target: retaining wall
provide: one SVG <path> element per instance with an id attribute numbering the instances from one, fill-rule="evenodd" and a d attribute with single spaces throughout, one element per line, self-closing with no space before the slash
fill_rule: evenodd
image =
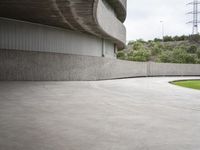
<path id="1" fill-rule="evenodd" d="M 99 80 L 132 77 L 153 76 L 195 76 L 200 75 L 200 65 L 190 64 L 173 64 L 151 63 L 133 62 L 99 57 L 74 55 L 53 53 L 45 52 L 34 52 L 14 50 L 0 50 L 0 80 L 46 80 L 44 81 L 53 80 L 68 80 L 72 81 L 77 80 Z"/>

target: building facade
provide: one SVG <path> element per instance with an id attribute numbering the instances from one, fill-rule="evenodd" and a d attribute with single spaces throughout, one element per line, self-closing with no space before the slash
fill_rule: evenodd
<path id="1" fill-rule="evenodd" d="M 18 51 L 33 52 L 42 52 L 77 55 L 86 56 L 91 56 L 115 58 L 116 51 L 125 47 L 126 39 L 126 30 L 123 24 L 126 17 L 126 0 L 19 0 L 0 0 L 0 50 L 7 51 L 11 50 L 15 51 L 15 55 Z"/>

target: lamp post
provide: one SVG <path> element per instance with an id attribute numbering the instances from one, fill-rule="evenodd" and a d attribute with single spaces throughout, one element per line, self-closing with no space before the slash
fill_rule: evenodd
<path id="1" fill-rule="evenodd" d="M 164 43 L 164 21 L 161 20 L 160 22 L 162 26 L 162 39 Z"/>

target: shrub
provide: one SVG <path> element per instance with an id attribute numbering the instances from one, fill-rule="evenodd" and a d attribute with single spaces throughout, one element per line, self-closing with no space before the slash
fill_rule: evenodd
<path id="1" fill-rule="evenodd" d="M 147 50 L 146 50 L 142 49 L 144 50 L 135 51 L 134 50 L 132 59 L 135 61 L 140 61 L 145 62 L 143 61 L 148 61 L 150 57 L 150 52 Z"/>
<path id="2" fill-rule="evenodd" d="M 159 55 L 161 53 L 162 49 L 159 44 L 154 44 L 151 48 L 151 54 L 154 56 Z"/>
<path id="3" fill-rule="evenodd" d="M 133 45 L 133 50 L 141 50 L 139 49 L 143 48 L 143 44 L 142 43 L 137 41 L 138 42 L 134 42 Z"/>
<path id="4" fill-rule="evenodd" d="M 196 53 L 198 58 L 200 59 L 200 49 L 198 49 Z"/>
<path id="5" fill-rule="evenodd" d="M 122 51 L 117 53 L 117 58 L 124 60 L 126 57 L 125 53 Z"/>
<path id="6" fill-rule="evenodd" d="M 200 64 L 200 59 L 196 59 L 196 63 L 199 64 Z"/>
<path id="7" fill-rule="evenodd" d="M 186 50 L 181 48 L 175 48 L 173 52 L 173 58 L 172 62 L 175 63 L 196 63 L 195 59 L 196 61 L 196 55 L 194 54 L 188 54 Z"/>
<path id="8" fill-rule="evenodd" d="M 148 41 L 148 42 L 141 39 L 134 41 L 129 42 L 129 45 L 127 49 L 123 51 L 118 53 L 117 56 L 119 59 L 135 61 L 149 61 L 149 60 L 153 61 L 157 61 L 167 63 L 200 63 L 200 51 L 199 44 L 197 43 L 191 42 L 194 44 L 190 44 L 192 43 L 188 41 L 182 42 L 169 42 L 163 43 L 161 39 L 159 39 L 155 38 L 154 41 Z M 164 37 L 164 41 L 181 41 L 185 40 L 189 38 L 189 36 L 188 36 L 182 35 L 184 36 L 176 36 L 172 37 L 170 36 L 166 36 Z M 196 40 L 199 38 L 199 42 L 200 40 L 200 36 L 198 35 L 193 35 L 195 36 L 190 36 L 190 40 L 192 38 Z"/>
<path id="9" fill-rule="evenodd" d="M 173 55 L 172 62 L 175 63 L 185 63 L 186 61 L 186 59 L 187 55 L 186 57 L 187 53 L 186 50 L 184 50 L 180 48 L 176 48 L 173 50 L 172 57 Z"/>
<path id="10" fill-rule="evenodd" d="M 168 63 L 172 62 L 172 52 L 170 51 L 164 51 L 160 54 L 162 55 L 159 55 L 159 58 L 158 58 L 160 62 Z"/>
<path id="11" fill-rule="evenodd" d="M 186 58 L 186 63 L 194 64 L 197 63 L 197 55 L 195 54 L 188 54 Z"/>
<path id="12" fill-rule="evenodd" d="M 188 54 L 189 53 L 196 53 L 197 51 L 197 46 L 193 45 L 191 46 L 187 49 Z"/>

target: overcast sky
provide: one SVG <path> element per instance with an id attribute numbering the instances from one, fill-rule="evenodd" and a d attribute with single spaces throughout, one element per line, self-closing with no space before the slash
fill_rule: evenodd
<path id="1" fill-rule="evenodd" d="M 162 20 L 164 21 L 164 25 L 165 35 L 177 35 L 190 34 L 192 29 L 191 30 L 191 25 L 185 24 L 190 20 L 190 16 L 186 15 L 187 11 L 191 11 L 192 6 L 186 6 L 186 4 L 191 0 L 128 0 L 128 12 L 127 19 L 125 23 L 125 25 L 127 29 L 127 41 L 143 38 L 142 39 L 148 40 L 157 37 L 162 37 L 162 26 L 160 22 Z"/>

